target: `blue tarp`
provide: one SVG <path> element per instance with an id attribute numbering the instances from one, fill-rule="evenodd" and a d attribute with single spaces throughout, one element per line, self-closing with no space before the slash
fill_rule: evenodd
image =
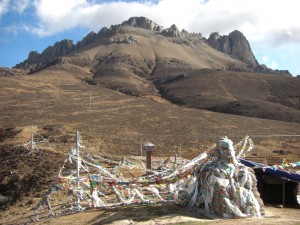
<path id="1" fill-rule="evenodd" d="M 294 173 L 279 169 L 275 169 L 259 163 L 257 163 L 243 159 L 239 158 L 238 160 L 243 164 L 246 166 L 253 168 L 253 167 L 262 169 L 265 173 L 271 174 L 278 177 L 292 181 L 296 182 L 300 182 L 300 174 L 298 174 Z"/>

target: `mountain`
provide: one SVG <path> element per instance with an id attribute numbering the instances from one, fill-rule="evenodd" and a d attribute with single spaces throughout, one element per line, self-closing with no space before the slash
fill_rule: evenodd
<path id="1" fill-rule="evenodd" d="M 241 32 L 236 30 L 227 35 L 220 36 L 217 32 L 213 32 L 208 39 L 202 37 L 201 33 L 195 33 L 189 34 L 186 30 L 179 31 L 175 24 L 166 29 L 152 21 L 144 17 L 133 17 L 119 25 L 112 25 L 109 29 L 105 27 L 96 34 L 95 32 L 91 32 L 75 45 L 72 40 L 63 40 L 45 49 L 42 53 L 38 53 L 35 51 L 30 52 L 26 60 L 16 65 L 15 68 L 26 68 L 30 73 L 50 65 L 60 57 L 79 52 L 83 50 L 90 45 L 97 43 L 97 41 L 101 40 L 105 42 L 110 42 L 109 38 L 119 33 L 127 33 L 128 29 L 128 26 L 153 31 L 152 35 L 156 36 L 173 37 L 173 43 L 189 45 L 193 42 L 195 43 L 204 42 L 215 49 L 224 53 L 245 63 L 246 64 L 233 63 L 225 67 L 219 62 L 223 68 L 230 70 L 249 71 L 253 72 L 277 74 L 291 75 L 288 71 L 272 70 L 263 65 L 259 65 L 246 38 Z M 120 43 L 134 43 L 128 37 L 117 41 Z M 131 30 L 129 33 L 134 31 Z"/>
<path id="2" fill-rule="evenodd" d="M 215 32 L 210 35 L 208 39 L 202 37 L 201 33 L 190 33 L 184 30 L 180 31 L 175 24 L 168 28 L 164 28 L 156 23 L 144 17 L 133 17 L 118 25 L 113 25 L 109 28 L 104 27 L 97 33 L 92 32 L 76 44 L 69 40 L 63 40 L 45 49 L 42 53 L 30 52 L 28 58 L 14 68 L 24 69 L 31 74 L 59 65 L 65 70 L 84 72 L 89 75 L 85 80 L 88 84 L 99 85 L 113 89 L 129 95 L 155 98 L 162 97 L 174 103 L 191 107 L 226 113 L 279 120 L 299 122 L 299 79 L 291 76 L 288 71 L 271 70 L 264 65 L 259 65 L 246 38 L 241 32 L 236 30 L 227 35 L 222 36 Z"/>

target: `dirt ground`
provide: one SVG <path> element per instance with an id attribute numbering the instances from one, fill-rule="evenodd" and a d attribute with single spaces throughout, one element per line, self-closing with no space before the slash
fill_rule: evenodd
<path id="1" fill-rule="evenodd" d="M 74 225 L 91 224 L 95 225 L 106 224 L 124 225 L 127 224 L 152 225 L 165 224 L 190 224 L 194 225 L 203 224 L 218 224 L 222 225 L 237 224 L 279 224 L 288 224 L 293 225 L 300 224 L 300 208 L 278 208 L 275 206 L 265 206 L 266 214 L 264 218 L 231 219 L 219 219 L 221 218 L 210 219 L 206 218 L 198 212 L 173 204 L 160 204 L 156 205 L 134 205 L 112 209 L 92 209 L 74 214 L 70 214 L 54 218 L 47 218 L 44 212 L 42 213 L 39 221 L 33 223 L 34 213 L 26 206 L 21 207 L 17 213 L 14 209 L 1 214 L 0 223 L 4 225 L 33 224 L 50 224 L 57 225 L 70 224 Z"/>

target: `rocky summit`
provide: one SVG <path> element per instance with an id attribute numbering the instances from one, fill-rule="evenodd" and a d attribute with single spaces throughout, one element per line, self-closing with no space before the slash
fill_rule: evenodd
<path id="1" fill-rule="evenodd" d="M 121 43 L 133 43 L 134 41 L 127 37 L 125 33 L 130 34 L 135 29 L 130 29 L 129 27 L 148 30 L 152 32 L 151 36 L 170 38 L 174 38 L 171 41 L 175 43 L 189 45 L 193 43 L 199 43 L 204 42 L 213 48 L 243 62 L 244 64 L 234 62 L 229 64 L 223 65 L 219 61 L 221 60 L 215 60 L 215 64 L 219 64 L 219 68 L 235 71 L 239 71 L 263 73 L 290 75 L 290 73 L 286 70 L 281 71 L 268 68 L 264 65 L 259 65 L 245 36 L 241 32 L 236 30 L 227 35 L 220 36 L 218 32 L 213 32 L 208 39 L 202 37 L 201 33 L 189 33 L 184 30 L 180 31 L 174 23 L 170 28 L 164 28 L 146 17 L 131 17 L 131 18 L 118 25 L 113 25 L 109 28 L 103 27 L 98 33 L 92 32 L 74 45 L 72 40 L 62 40 L 47 48 L 41 53 L 34 51 L 30 52 L 26 60 L 16 65 L 15 68 L 25 68 L 30 73 L 45 67 L 59 61 L 58 58 L 69 55 L 78 53 L 82 51 L 87 47 L 90 47 L 101 42 L 112 43 L 112 41 Z M 114 40 L 113 36 L 123 33 L 125 37 Z M 204 45 L 196 47 L 201 49 Z"/>
<path id="2" fill-rule="evenodd" d="M 240 31 L 236 30 L 227 35 L 220 36 L 218 32 L 213 32 L 209 37 L 207 40 L 209 45 L 216 49 L 229 55 L 235 57 L 248 64 L 252 66 L 257 66 L 258 64 L 257 60 L 256 60 L 254 55 L 249 44 L 249 43 L 245 37 Z"/>

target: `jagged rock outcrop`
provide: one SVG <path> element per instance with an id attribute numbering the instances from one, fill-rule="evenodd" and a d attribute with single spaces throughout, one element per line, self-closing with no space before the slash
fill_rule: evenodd
<path id="1" fill-rule="evenodd" d="M 77 43 L 75 49 L 78 50 L 79 50 L 87 46 L 93 42 L 98 39 L 99 36 L 94 32 L 93 31 L 91 32 L 80 41 Z"/>
<path id="2" fill-rule="evenodd" d="M 118 38 L 107 38 L 106 41 L 107 44 L 113 44 L 111 43 L 122 44 L 127 44 L 132 45 L 138 43 L 138 40 L 132 36 L 128 36 L 130 37 Z"/>
<path id="3" fill-rule="evenodd" d="M 174 23 L 171 27 L 166 29 L 162 31 L 162 33 L 164 36 L 173 37 L 180 37 L 181 35 L 181 33 L 175 24 Z"/>
<path id="4" fill-rule="evenodd" d="M 43 51 L 42 55 L 43 61 L 50 61 L 58 57 L 69 54 L 70 53 L 74 50 L 74 45 L 72 40 L 69 40 L 65 39 L 65 40 L 58 42 L 55 43 L 54 46 L 50 46 Z"/>
<path id="5" fill-rule="evenodd" d="M 37 67 L 37 65 L 42 64 L 46 64 L 60 57 L 71 53 L 74 51 L 75 47 L 72 40 L 68 40 L 66 39 L 59 42 L 57 42 L 52 46 L 47 47 L 42 53 L 39 53 L 35 51 L 31 51 L 28 56 L 28 57 L 25 61 L 21 63 L 16 65 L 15 68 L 27 68 Z"/>
<path id="6" fill-rule="evenodd" d="M 121 25 L 127 25 L 135 27 L 138 27 L 150 30 L 159 31 L 163 30 L 161 29 L 163 28 L 151 20 L 145 17 L 132 17 L 128 20 L 123 22 Z"/>
<path id="7" fill-rule="evenodd" d="M 266 65 L 262 64 L 263 65 L 257 65 L 253 67 L 254 66 L 245 67 L 241 67 L 234 65 L 231 66 L 227 68 L 228 71 L 241 72 L 249 72 L 258 73 L 273 74 L 277 74 L 285 76 L 292 76 L 292 74 L 287 70 L 274 70 L 270 68 L 269 69 Z"/>
<path id="8" fill-rule="evenodd" d="M 207 40 L 208 44 L 212 47 L 220 51 L 233 57 L 237 58 L 246 63 L 254 67 L 258 65 L 258 63 L 252 51 L 249 43 L 245 37 L 240 31 L 236 30 L 227 35 L 225 35 L 221 36 L 218 32 L 213 32 L 209 37 Z"/>
<path id="9" fill-rule="evenodd" d="M 0 67 L 0 77 L 16 76 L 26 75 L 25 71 L 23 70 L 17 69 L 13 69 L 5 67 Z"/>

